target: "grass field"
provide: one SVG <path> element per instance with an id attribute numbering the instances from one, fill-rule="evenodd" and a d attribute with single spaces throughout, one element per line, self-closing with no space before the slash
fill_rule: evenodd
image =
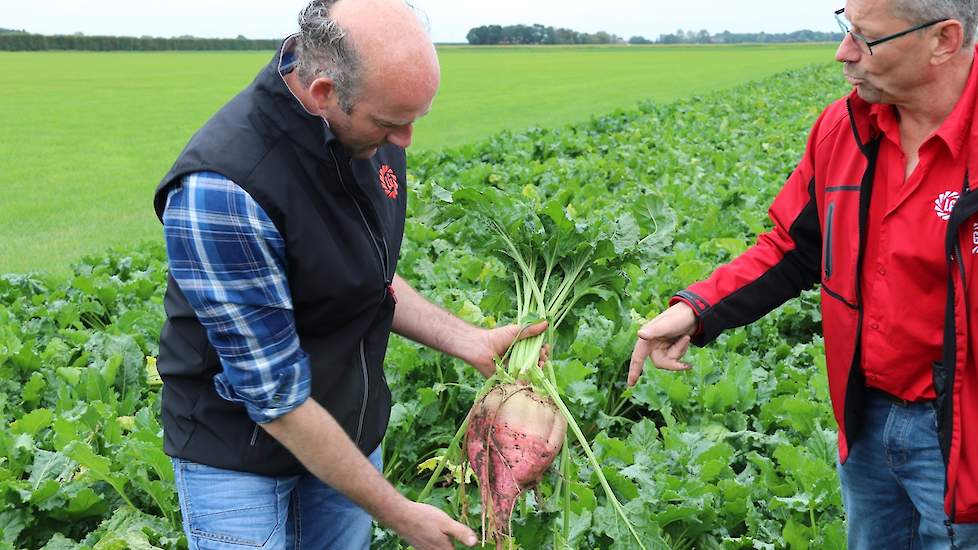
<path id="1" fill-rule="evenodd" d="M 0 52 L 0 219 L 0 273 L 42 270 L 57 274 L 66 273 L 69 262 L 84 255 L 161 236 L 151 205 L 152 190 L 194 130 L 245 84 L 268 59 L 270 53 L 210 52 L 164 53 Z M 669 47 L 442 48 L 443 85 L 431 114 L 417 125 L 416 148 L 445 147 L 474 140 L 500 130 L 559 125 L 631 105 L 642 99 L 667 101 L 750 80 L 782 70 L 831 60 L 834 45 Z"/>

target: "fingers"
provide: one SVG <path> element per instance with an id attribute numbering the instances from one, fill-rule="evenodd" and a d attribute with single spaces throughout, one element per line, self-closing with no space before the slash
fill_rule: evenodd
<path id="1" fill-rule="evenodd" d="M 684 356 L 689 347 L 691 340 L 691 336 L 684 336 L 671 345 L 668 351 L 669 356 L 676 358 L 677 360 L 683 356 Z"/>
<path id="2" fill-rule="evenodd" d="M 684 336 L 672 342 L 658 338 L 651 340 L 640 338 L 637 341 L 630 361 L 627 382 L 627 386 L 634 386 L 642 373 L 646 358 L 650 359 L 656 368 L 672 371 L 683 371 L 692 368 L 689 364 L 679 361 L 688 349 L 691 340 L 691 336 Z"/>
<path id="3" fill-rule="evenodd" d="M 447 523 L 442 531 L 451 537 L 459 541 L 467 546 L 474 546 L 479 541 L 476 535 L 471 529 L 460 523 L 449 518 L 447 518 Z"/>
<path id="4" fill-rule="evenodd" d="M 542 333 L 547 329 L 548 325 L 547 321 L 543 321 L 538 323 L 520 328 L 516 339 L 519 340 L 536 336 Z"/>
<path id="5" fill-rule="evenodd" d="M 649 355 L 651 351 L 651 344 L 647 340 L 639 339 L 636 343 L 630 362 L 627 383 L 628 386 L 634 386 L 642 372 L 645 360 Z"/>
<path id="6" fill-rule="evenodd" d="M 691 339 L 689 336 L 684 336 L 667 346 L 653 346 L 652 352 L 650 358 L 657 368 L 673 371 L 684 371 L 692 367 L 689 364 L 681 362 L 680 360 L 687 350 Z"/>
<path id="7" fill-rule="evenodd" d="M 453 519 L 438 508 L 426 504 L 410 503 L 411 509 L 407 511 L 411 518 L 401 530 L 394 528 L 411 546 L 419 550 L 450 550 L 454 549 L 453 538 L 468 546 L 472 546 L 478 542 L 476 534 L 469 528 Z"/>
<path id="8" fill-rule="evenodd" d="M 541 349 L 540 358 L 538 362 L 538 367 L 543 368 L 550 356 L 550 344 L 545 344 Z"/>

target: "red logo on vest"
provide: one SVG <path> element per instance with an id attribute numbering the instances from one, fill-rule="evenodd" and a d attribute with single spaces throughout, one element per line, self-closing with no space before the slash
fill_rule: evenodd
<path id="1" fill-rule="evenodd" d="M 379 175 L 381 186 L 386 196 L 391 199 L 396 199 L 398 192 L 398 184 L 396 175 L 392 169 L 387 165 L 382 165 L 379 171 Z"/>

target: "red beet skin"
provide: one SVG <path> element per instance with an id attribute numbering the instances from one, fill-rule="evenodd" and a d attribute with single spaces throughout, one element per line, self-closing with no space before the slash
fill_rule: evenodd
<path id="1" fill-rule="evenodd" d="M 490 520 L 490 527 L 496 539 L 509 534 L 509 520 L 517 498 L 520 493 L 535 486 L 554 461 L 563 443 L 566 431 L 566 421 L 551 400 L 535 393 L 529 385 L 506 384 L 494 388 L 472 408 L 466 438 L 466 450 L 469 461 L 478 478 L 483 505 L 483 530 L 487 513 Z"/>

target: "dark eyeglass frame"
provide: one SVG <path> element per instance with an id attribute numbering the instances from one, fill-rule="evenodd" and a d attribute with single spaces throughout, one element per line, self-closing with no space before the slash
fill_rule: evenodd
<path id="1" fill-rule="evenodd" d="M 844 34 L 850 34 L 853 38 L 866 44 L 870 55 L 873 55 L 872 48 L 878 45 L 939 23 L 950 20 L 950 18 L 943 18 L 917 25 L 903 31 L 880 38 L 875 40 L 871 40 L 861 34 L 851 30 L 846 20 L 840 16 L 845 12 L 845 7 L 834 12 L 837 23 Z"/>

